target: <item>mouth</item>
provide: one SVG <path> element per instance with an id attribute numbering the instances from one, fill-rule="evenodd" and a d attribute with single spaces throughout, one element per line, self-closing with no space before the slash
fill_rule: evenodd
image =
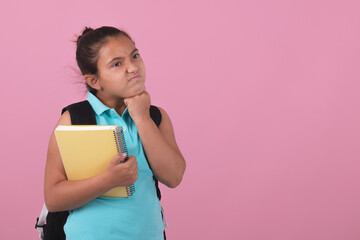
<path id="1" fill-rule="evenodd" d="M 136 80 L 140 79 L 140 75 L 137 75 L 133 76 L 133 77 L 128 80 L 130 81 Z"/>

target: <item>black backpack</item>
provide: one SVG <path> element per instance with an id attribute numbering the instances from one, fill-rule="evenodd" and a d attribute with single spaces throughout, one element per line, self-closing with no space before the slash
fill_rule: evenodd
<path id="1" fill-rule="evenodd" d="M 63 229 L 70 211 L 63 211 L 61 212 L 48 212 L 46 218 L 46 224 L 39 223 L 39 217 L 36 223 L 35 228 L 39 230 L 41 238 L 45 240 L 65 240 L 65 234 Z M 72 104 L 62 109 L 62 115 L 65 111 L 69 111 L 72 125 L 97 125 L 94 111 L 89 102 L 87 100 Z M 150 105 L 150 115 L 155 124 L 159 127 L 162 117 L 160 110 L 156 106 Z M 161 200 L 161 195 L 160 190 L 158 186 L 158 181 L 154 175 L 154 179 L 158 198 Z M 164 232 L 164 239 L 166 239 L 165 230 Z M 146 153 L 144 151 L 147 162 Z M 150 169 L 151 169 L 150 165 L 148 162 Z"/>

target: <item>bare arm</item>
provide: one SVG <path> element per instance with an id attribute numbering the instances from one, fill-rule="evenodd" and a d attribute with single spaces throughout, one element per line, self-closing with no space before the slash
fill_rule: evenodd
<path id="1" fill-rule="evenodd" d="M 185 161 L 177 145 L 172 124 L 168 114 L 161 107 L 160 109 L 162 116 L 162 120 L 159 129 L 155 124 L 151 118 L 147 117 L 137 121 L 137 126 L 140 137 L 148 158 L 150 164 L 154 173 L 158 180 L 169 187 L 173 188 L 179 185 L 182 179 L 186 166 Z"/>
<path id="2" fill-rule="evenodd" d="M 185 161 L 177 145 L 171 121 L 167 113 L 163 109 L 159 108 L 162 114 L 162 120 L 159 129 L 151 118 L 149 113 L 150 105 L 150 94 L 146 91 L 144 91 L 138 95 L 124 99 L 124 103 L 128 108 L 129 114 L 135 123 L 144 148 L 147 154 L 148 160 L 155 175 L 158 180 L 169 187 L 173 188 L 179 185 L 182 180 L 183 175 L 185 171 L 186 165 Z"/>
<path id="3" fill-rule="evenodd" d="M 67 180 L 66 174 L 63 165 L 55 137 L 53 132 L 49 141 L 46 165 L 45 169 L 44 192 L 46 205 L 49 211 L 61 211 L 73 209 L 81 206 L 87 203 L 116 186 L 126 186 L 131 185 L 137 180 L 137 165 L 136 158 L 131 156 L 127 162 L 119 164 L 123 158 L 120 154 L 114 157 L 108 167 L 107 171 L 94 177 L 82 180 L 73 181 Z M 58 125 L 71 125 L 70 114 L 66 111 L 61 117 L 57 124 Z"/>

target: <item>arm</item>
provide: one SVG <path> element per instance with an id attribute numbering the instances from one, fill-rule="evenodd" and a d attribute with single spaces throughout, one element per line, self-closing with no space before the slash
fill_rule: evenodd
<path id="1" fill-rule="evenodd" d="M 135 157 L 130 156 L 127 162 L 120 164 L 120 161 L 124 158 L 120 154 L 114 157 L 108 167 L 107 171 L 94 177 L 82 180 L 73 181 L 67 180 L 66 174 L 63 165 L 58 147 L 56 141 L 54 133 L 52 133 L 49 141 L 47 158 L 45 170 L 44 190 L 45 202 L 49 211 L 61 211 L 73 209 L 81 206 L 87 203 L 116 186 L 124 186 L 131 185 L 137 180 L 137 163 Z M 71 125 L 70 114 L 66 111 L 61 117 L 57 124 L 58 125 Z"/>
<path id="2" fill-rule="evenodd" d="M 185 161 L 177 145 L 171 121 L 167 113 L 163 109 L 159 108 L 162 114 L 162 120 L 159 129 L 151 118 L 149 113 L 150 103 L 150 95 L 145 91 L 140 94 L 130 98 L 126 98 L 124 102 L 128 107 L 129 112 L 137 127 L 139 135 L 148 158 L 148 160 L 155 175 L 158 180 L 167 186 L 173 188 L 179 185 L 182 179 L 186 166 Z"/>
<path id="3" fill-rule="evenodd" d="M 167 186 L 173 188 L 179 185 L 182 179 L 186 166 L 185 161 L 177 145 L 172 124 L 170 119 L 166 111 L 159 107 L 162 115 L 162 120 L 159 129 L 153 121 L 150 116 L 137 121 L 137 126 L 139 134 L 153 172 L 158 180 Z"/>

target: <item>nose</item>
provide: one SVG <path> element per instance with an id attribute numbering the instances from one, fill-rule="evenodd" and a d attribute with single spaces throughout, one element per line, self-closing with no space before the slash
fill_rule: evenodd
<path id="1" fill-rule="evenodd" d="M 138 69 L 137 65 L 132 62 L 133 61 L 128 61 L 127 66 L 127 72 L 130 73 L 136 73 Z"/>

